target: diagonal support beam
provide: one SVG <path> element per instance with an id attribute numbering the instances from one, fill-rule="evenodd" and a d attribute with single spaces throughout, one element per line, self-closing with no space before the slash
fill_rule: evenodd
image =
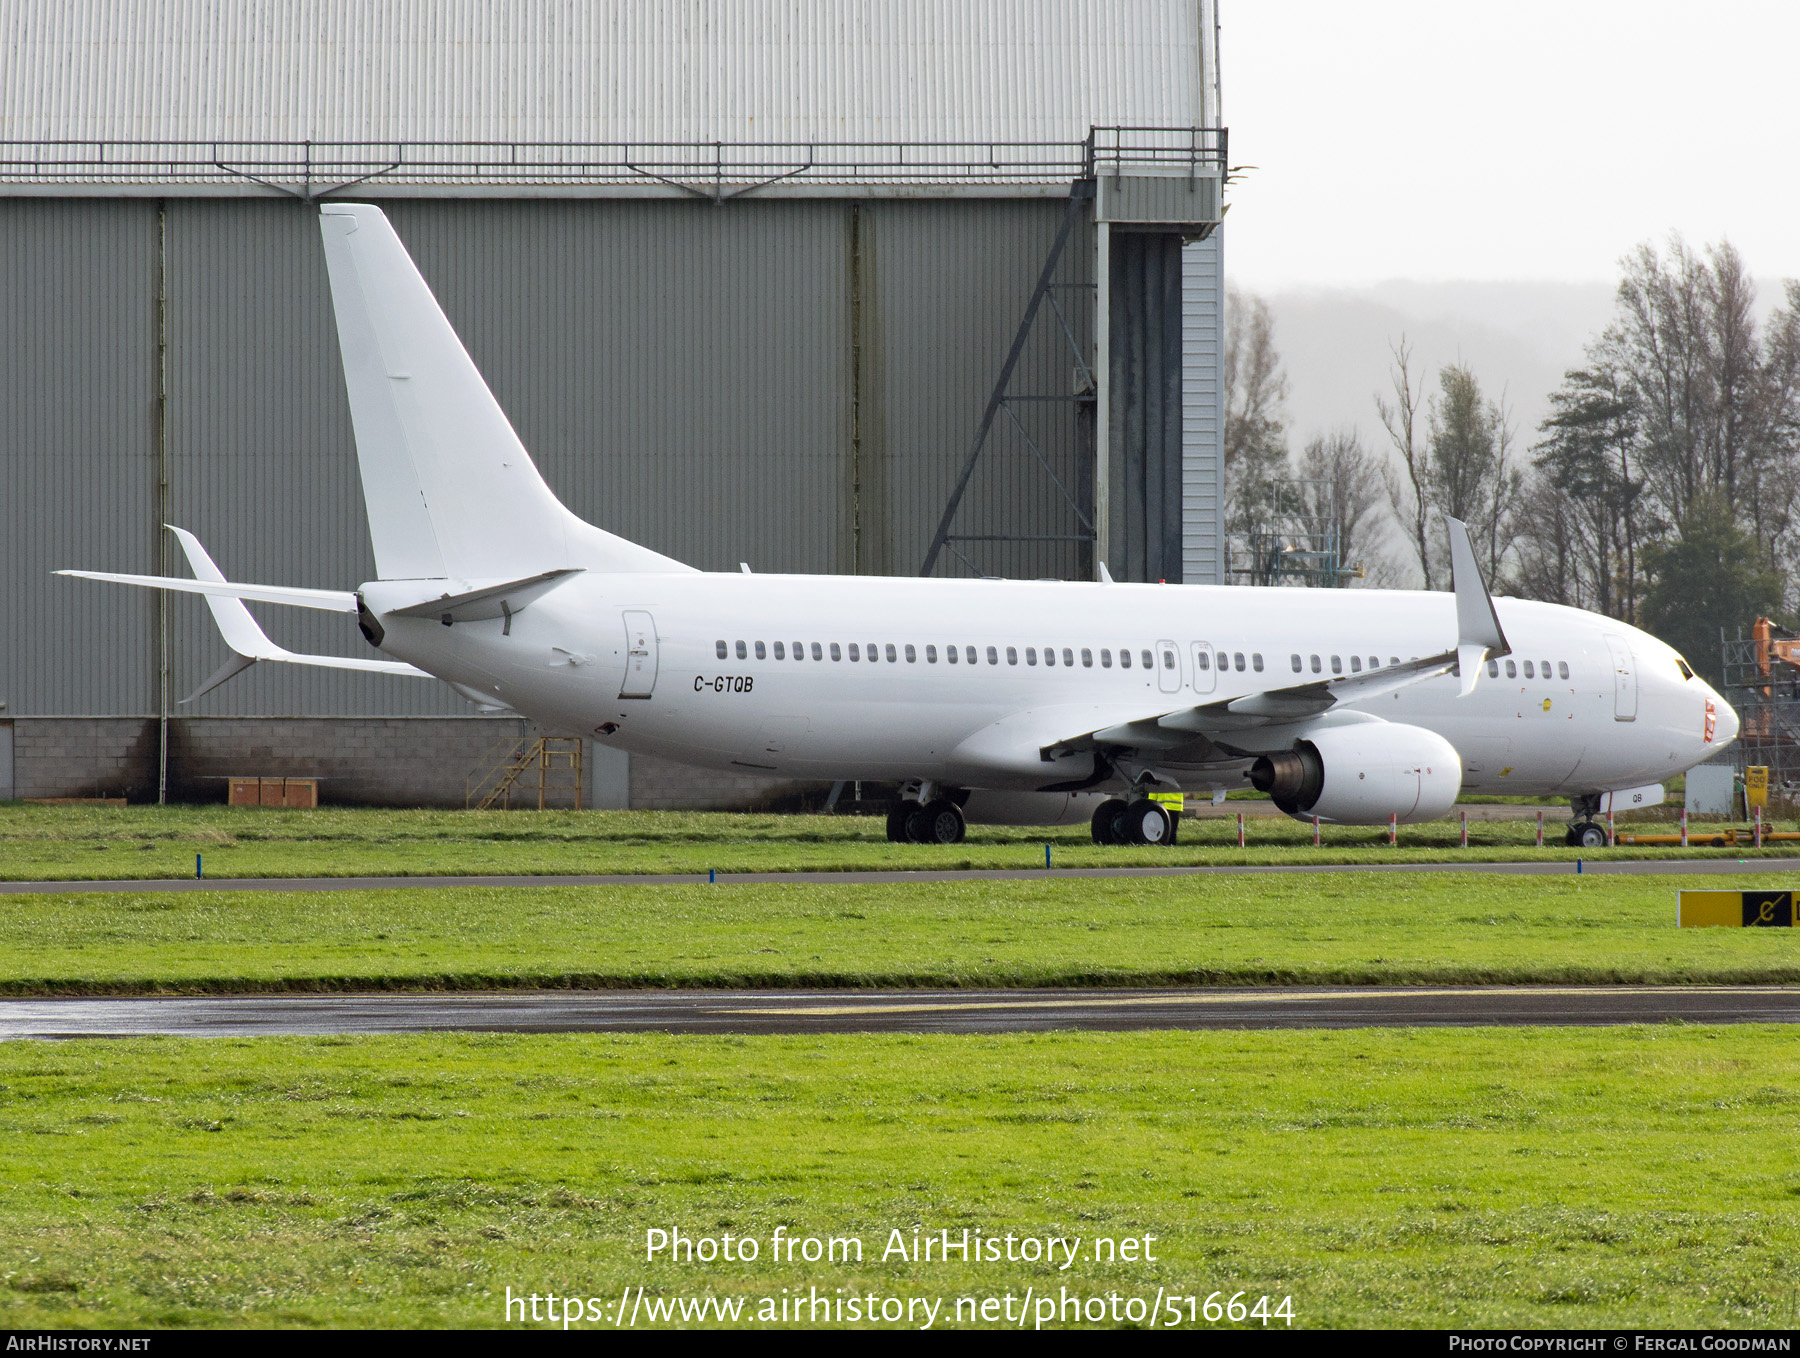
<path id="1" fill-rule="evenodd" d="M 998 413 L 1040 307 L 1050 290 L 1055 272 L 1082 205 L 1093 198 L 1093 181 L 1077 181 L 1071 188 L 1066 211 L 1010 349 L 985 408 L 970 449 L 925 558 L 920 575 L 930 576 L 949 536 L 951 526 Z"/>

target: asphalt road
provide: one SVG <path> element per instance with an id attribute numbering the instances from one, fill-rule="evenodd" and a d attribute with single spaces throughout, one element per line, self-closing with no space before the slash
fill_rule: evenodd
<path id="1" fill-rule="evenodd" d="M 1332 1029 L 1409 1026 L 1591 1026 L 1636 1023 L 1800 1023 L 1800 987 L 1452 987 L 1087 990 L 506 992 L 475 994 L 374 994 L 0 1000 L 0 1039 L 155 1036 L 218 1037 L 475 1031 L 496 1032 L 653 1032 L 701 1034 L 982 1033 L 1060 1030 Z"/>
<path id="2" fill-rule="evenodd" d="M 1603 875 L 1690 875 L 1752 873 L 1791 873 L 1800 871 L 1800 858 L 1707 858 L 1680 859 L 1548 860 L 1521 862 L 1440 861 L 1397 863 L 1160 866 L 1150 865 L 1096 868 L 821 871 L 718 873 L 717 884 L 897 884 L 992 880 L 1022 880 L 1312 873 L 1473 872 L 1513 875 L 1571 875 L 1578 871 Z M 706 884 L 710 879 L 705 872 L 628 874 L 166 879 L 133 879 L 0 882 L 0 894 L 57 894 L 89 892 L 220 891 L 314 891 L 457 887 L 609 886 Z"/>

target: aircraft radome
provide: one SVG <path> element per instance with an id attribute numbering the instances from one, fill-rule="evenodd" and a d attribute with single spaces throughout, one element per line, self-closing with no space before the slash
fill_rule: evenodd
<path id="1" fill-rule="evenodd" d="M 1489 596 L 1462 524 L 1449 519 L 1453 592 L 1180 586 L 1072 582 L 704 573 L 579 520 L 551 493 L 382 212 L 374 206 L 328 203 L 320 216 L 378 579 L 347 592 L 228 583 L 193 534 L 175 528 L 195 579 L 68 571 L 63 574 L 204 594 L 234 657 L 193 698 L 258 662 L 294 663 L 443 679 L 486 711 L 516 711 L 549 728 L 696 765 L 804 779 L 896 781 L 906 790 L 889 821 L 890 838 L 959 841 L 966 818 L 1054 824 L 1090 814 L 1101 842 L 1170 843 L 1175 824 L 1149 792 L 1258 787 L 1287 815 L 1345 824 L 1411 823 L 1446 815 L 1461 791 L 1569 796 L 1576 812 L 1570 843 L 1604 843 L 1596 815 L 1606 793 L 1638 792 L 1707 759 L 1738 733 L 1736 714 L 1672 649 L 1635 627 L 1568 607 Z M 295 654 L 273 645 L 247 611 L 246 600 L 350 613 L 384 661 Z"/>

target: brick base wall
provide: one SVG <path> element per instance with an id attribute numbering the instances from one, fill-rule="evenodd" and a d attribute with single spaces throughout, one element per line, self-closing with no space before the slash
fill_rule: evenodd
<path id="1" fill-rule="evenodd" d="M 193 803 L 223 802 L 229 776 L 320 777 L 320 801 L 327 805 L 461 808 L 469 775 L 492 765 L 494 747 L 535 731 L 517 718 L 174 718 L 169 723 L 169 800 Z M 19 718 L 14 719 L 14 795 L 18 797 L 125 797 L 133 803 L 155 802 L 158 776 L 158 723 L 152 718 Z M 822 806 L 829 785 L 699 769 L 659 759 L 631 755 L 624 780 L 631 808 L 693 810 L 799 810 Z M 590 752 L 585 804 L 593 803 L 595 759 Z M 529 792 L 514 795 L 513 806 L 536 805 L 535 782 Z M 554 806 L 573 805 L 567 793 L 546 799 Z"/>

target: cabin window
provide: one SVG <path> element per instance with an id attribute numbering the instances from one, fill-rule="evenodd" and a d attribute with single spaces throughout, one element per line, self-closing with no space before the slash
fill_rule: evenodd
<path id="1" fill-rule="evenodd" d="M 1111 650 L 1107 648 L 1102 648 L 1100 652 L 1101 664 L 1102 668 L 1111 668 L 1113 664 L 1113 659 Z"/>
<path id="2" fill-rule="evenodd" d="M 716 654 L 717 658 L 722 659 L 728 658 L 728 648 L 726 640 L 718 640 L 716 643 Z"/>
<path id="3" fill-rule="evenodd" d="M 958 648 L 954 645 L 948 645 L 945 649 L 946 658 L 948 663 L 953 664 L 959 663 L 960 659 Z"/>
<path id="4" fill-rule="evenodd" d="M 1513 660 L 1509 659 L 1505 661 L 1505 667 L 1506 675 L 1509 679 L 1517 677 L 1517 668 Z"/>
<path id="5" fill-rule="evenodd" d="M 1204 672 L 1210 670 L 1211 663 L 1210 658 L 1210 653 L 1204 650 L 1199 650 L 1196 655 L 1196 666 L 1199 671 Z"/>
<path id="6" fill-rule="evenodd" d="M 1018 663 L 1018 652 L 1016 647 L 1010 646 L 1006 648 L 1007 665 L 1016 666 Z"/>
<path id="7" fill-rule="evenodd" d="M 747 658 L 747 649 L 745 641 L 739 640 L 735 642 L 735 653 L 737 658 L 741 660 Z"/>
<path id="8" fill-rule="evenodd" d="M 1165 648 L 1162 652 L 1162 664 L 1164 669 L 1173 670 L 1176 665 L 1174 651 Z"/>
<path id="9" fill-rule="evenodd" d="M 1533 662 L 1527 659 L 1523 663 L 1523 676 L 1528 679 L 1536 677 L 1535 674 Z"/>
<path id="10" fill-rule="evenodd" d="M 888 663 L 895 663 L 897 660 L 897 652 L 894 644 L 890 643 L 884 645 L 884 651 L 885 657 Z"/>
<path id="11" fill-rule="evenodd" d="M 1217 653 L 1217 669 L 1221 672 L 1228 672 L 1231 667 L 1230 656 L 1226 653 L 1221 651 Z"/>
<path id="12" fill-rule="evenodd" d="M 829 643 L 829 649 L 830 659 L 835 662 L 842 661 L 842 652 L 838 643 Z"/>
<path id="13" fill-rule="evenodd" d="M 1054 648 L 1050 647 L 1044 648 L 1044 664 L 1049 667 L 1054 667 L 1056 663 L 1056 653 Z"/>
<path id="14" fill-rule="evenodd" d="M 772 650 L 773 652 L 773 658 L 777 660 L 782 660 L 786 658 L 785 648 L 784 643 L 778 641 L 773 644 Z"/>
<path id="15" fill-rule="evenodd" d="M 1368 668 L 1372 670 L 1379 668 L 1379 657 L 1371 655 L 1368 659 Z"/>
<path id="16" fill-rule="evenodd" d="M 977 663 L 977 648 L 971 645 L 964 648 L 964 657 L 967 663 L 971 665 Z"/>
<path id="17" fill-rule="evenodd" d="M 1567 662 L 1558 662 L 1558 673 L 1560 678 L 1567 680 L 1570 676 L 1570 671 Z M 1683 660 L 1681 667 L 1686 678 L 1692 678 L 1692 673 Z"/>
<path id="18" fill-rule="evenodd" d="M 1540 660 L 1539 665 L 1540 678 L 1547 679 L 1552 677 L 1551 663 L 1546 660 Z"/>
<path id="19" fill-rule="evenodd" d="M 1301 654 L 1295 653 L 1290 656 L 1292 672 L 1297 673 L 1301 673 L 1303 668 Z"/>
<path id="20" fill-rule="evenodd" d="M 1258 673 L 1264 672 L 1264 662 L 1261 653 L 1252 653 L 1251 657 L 1253 670 Z"/>
<path id="21" fill-rule="evenodd" d="M 1244 653 L 1233 653 L 1234 669 L 1239 672 L 1245 671 L 1246 667 L 1246 658 Z"/>
<path id="22" fill-rule="evenodd" d="M 1362 671 L 1362 657 L 1353 655 L 1350 660 L 1351 673 L 1357 673 Z"/>
<path id="23" fill-rule="evenodd" d="M 906 662 L 910 664 L 916 663 L 917 657 L 915 646 L 909 643 L 904 646 L 904 654 Z"/>
<path id="24" fill-rule="evenodd" d="M 1311 671 L 1316 674 L 1321 672 L 1322 668 L 1321 657 L 1316 654 L 1312 654 L 1309 658 Z"/>
<path id="25" fill-rule="evenodd" d="M 1119 661 L 1121 669 L 1130 669 L 1132 666 L 1132 655 L 1131 650 L 1122 648 L 1119 654 Z"/>
<path id="26" fill-rule="evenodd" d="M 928 644 L 925 648 L 925 654 L 927 663 L 935 664 L 938 660 L 938 655 L 937 648 L 933 645 Z"/>
<path id="27" fill-rule="evenodd" d="M 1073 649 L 1064 647 L 1062 651 L 1062 664 L 1067 667 L 1072 667 L 1074 663 Z"/>
<path id="28" fill-rule="evenodd" d="M 754 655 L 759 660 L 767 658 L 765 644 L 763 641 L 759 640 L 754 643 Z"/>
<path id="29" fill-rule="evenodd" d="M 1331 656 L 1331 669 L 1334 674 L 1341 674 L 1343 670 L 1341 658 L 1335 654 Z"/>
<path id="30" fill-rule="evenodd" d="M 1140 659 L 1143 668 L 1148 669 L 1154 668 L 1154 664 L 1151 651 L 1148 649 L 1143 649 L 1140 653 Z"/>
<path id="31" fill-rule="evenodd" d="M 989 645 L 986 649 L 986 654 L 987 662 L 991 665 L 996 665 L 999 663 L 997 647 Z"/>
<path id="32" fill-rule="evenodd" d="M 860 657 L 858 644 L 851 642 L 848 646 L 848 657 L 850 661 L 855 662 L 859 661 Z"/>
<path id="33" fill-rule="evenodd" d="M 823 657 L 821 643 L 815 642 L 811 644 L 811 658 L 815 661 L 820 661 Z"/>
<path id="34" fill-rule="evenodd" d="M 1498 677 L 1499 673 L 1499 661 L 1490 659 L 1487 663 L 1487 672 L 1490 677 Z"/>
<path id="35" fill-rule="evenodd" d="M 1025 658 L 1027 666 L 1036 666 L 1038 662 L 1037 651 L 1035 647 L 1027 647 L 1025 650 Z"/>
<path id="36" fill-rule="evenodd" d="M 1083 667 L 1090 668 L 1093 666 L 1093 654 L 1091 649 L 1084 647 L 1081 651 L 1081 660 Z"/>

